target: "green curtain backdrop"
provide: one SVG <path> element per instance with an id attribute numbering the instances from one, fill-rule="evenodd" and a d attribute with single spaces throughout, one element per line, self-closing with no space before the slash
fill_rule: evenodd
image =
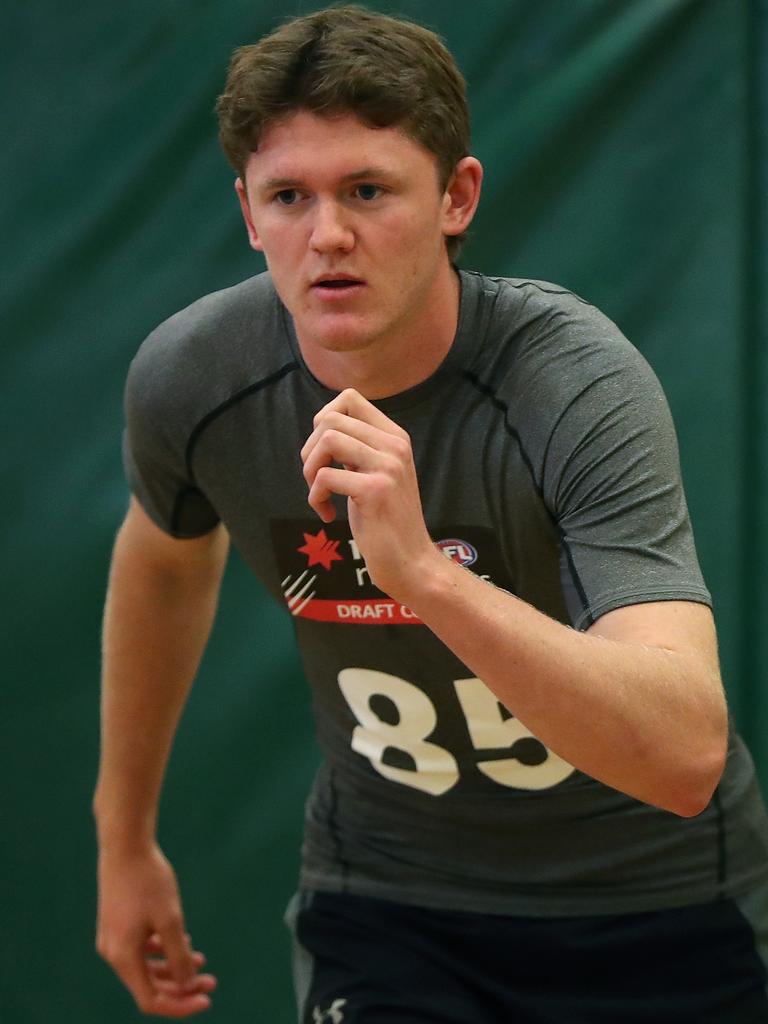
<path id="1" fill-rule="evenodd" d="M 212 110 L 232 48 L 257 38 L 283 17 L 321 6 L 237 0 L 133 0 L 117 5 L 26 0 L 0 10 L 2 272 L 0 278 L 3 443 L 3 600 L 4 909 L 0 1012 L 6 1024 L 125 1023 L 138 1018 L 130 1000 L 93 951 L 95 853 L 89 805 L 97 761 L 98 632 L 110 547 L 127 498 L 119 458 L 122 383 L 129 360 L 148 330 L 187 302 L 262 269 L 246 242 L 232 190 L 232 175 L 218 149 Z M 381 0 L 377 9 L 412 16 L 443 33 L 469 80 L 477 152 L 488 170 L 484 197 L 462 265 L 498 275 L 530 276 L 564 283 L 608 312 L 649 359 L 666 388 L 678 424 L 684 473 L 703 569 L 714 594 L 730 705 L 768 782 L 768 479 L 766 238 L 766 0 L 439 0 Z M 161 839 L 178 870 L 191 932 L 221 980 L 211 1022 L 291 1021 L 288 941 L 280 917 L 295 883 L 303 799 L 316 759 L 307 694 L 286 615 L 271 604 L 235 556 L 229 568 L 215 632 L 178 737 L 164 796 Z"/>

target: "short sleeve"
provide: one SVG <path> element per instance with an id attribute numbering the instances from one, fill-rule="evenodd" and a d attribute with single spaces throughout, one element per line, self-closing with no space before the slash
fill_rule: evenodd
<path id="1" fill-rule="evenodd" d="M 175 372 L 164 357 L 162 346 L 154 346 L 151 335 L 132 363 L 126 383 L 124 405 L 126 425 L 123 440 L 123 463 L 129 487 L 151 519 L 164 531 L 178 538 L 190 538 L 207 533 L 217 525 L 220 517 L 197 485 L 187 458 L 192 425 L 183 373 Z"/>
<path id="2" fill-rule="evenodd" d="M 669 407 L 657 378 L 642 356 L 617 332 L 618 340 L 582 356 L 567 403 L 555 423 L 546 450 L 542 475 L 544 497 L 558 527 L 561 543 L 561 576 L 573 626 L 584 629 L 606 612 L 628 604 L 665 600 L 688 600 L 708 604 L 712 603 L 700 572 L 682 483 L 677 441 Z"/>

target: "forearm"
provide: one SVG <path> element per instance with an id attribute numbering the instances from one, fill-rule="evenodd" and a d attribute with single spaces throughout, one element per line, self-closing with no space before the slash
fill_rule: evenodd
<path id="1" fill-rule="evenodd" d="M 102 705 L 101 762 L 94 803 L 100 842 L 125 847 L 147 844 L 154 837 L 160 789 L 175 730 L 208 637 L 215 612 L 221 572 L 220 558 L 193 562 L 183 570 L 148 559 L 137 558 L 135 540 L 124 527 L 116 542 L 104 619 Z"/>
<path id="2" fill-rule="evenodd" d="M 723 763 L 726 713 L 715 659 L 647 644 L 622 642 L 597 635 L 580 633 L 553 620 L 517 598 L 495 588 L 438 554 L 418 575 L 417 581 L 405 598 L 410 607 L 528 729 L 557 754 L 587 774 L 637 798 L 682 814 L 695 813 L 706 805 Z"/>

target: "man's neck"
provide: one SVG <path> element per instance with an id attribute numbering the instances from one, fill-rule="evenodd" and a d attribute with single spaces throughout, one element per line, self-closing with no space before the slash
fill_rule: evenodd
<path id="1" fill-rule="evenodd" d="M 300 349 L 310 372 L 327 388 L 338 391 L 352 387 L 369 400 L 385 398 L 405 391 L 428 379 L 443 362 L 454 342 L 458 320 L 460 289 L 459 276 L 449 264 L 439 275 L 419 316 L 407 325 L 359 351 L 332 351 L 304 343 L 298 338 Z"/>

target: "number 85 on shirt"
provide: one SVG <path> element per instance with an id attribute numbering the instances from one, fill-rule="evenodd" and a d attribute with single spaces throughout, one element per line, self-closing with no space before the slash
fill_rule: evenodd
<path id="1" fill-rule="evenodd" d="M 439 797 L 459 781 L 459 769 L 456 759 L 449 750 L 428 740 L 437 725 L 437 712 L 430 698 L 415 685 L 399 677 L 378 671 L 361 668 L 347 668 L 338 675 L 340 689 L 358 723 L 352 733 L 351 748 L 368 759 L 375 770 L 388 779 Z M 478 753 L 508 750 L 511 756 L 479 759 L 476 766 L 486 777 L 503 786 L 526 790 L 540 790 L 552 787 L 572 774 L 575 768 L 542 745 L 516 718 L 506 718 L 495 696 L 479 678 L 469 678 L 453 681 L 471 740 Z M 397 711 L 397 722 L 388 722 L 374 710 L 373 702 L 376 697 L 388 699 Z M 388 749 L 405 753 L 414 768 L 398 767 L 383 760 Z"/>

